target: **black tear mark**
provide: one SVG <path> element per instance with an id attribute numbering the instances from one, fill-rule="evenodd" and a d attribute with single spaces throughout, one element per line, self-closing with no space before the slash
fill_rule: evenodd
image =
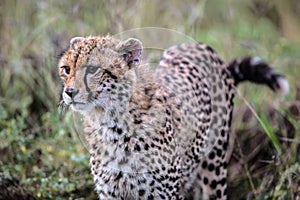
<path id="1" fill-rule="evenodd" d="M 92 97 L 92 93 L 89 87 L 88 88 L 87 77 L 88 73 L 89 74 L 88 70 L 85 70 L 84 81 L 84 85 L 85 83 L 86 90 L 88 93 L 88 99 L 91 99 Z"/>

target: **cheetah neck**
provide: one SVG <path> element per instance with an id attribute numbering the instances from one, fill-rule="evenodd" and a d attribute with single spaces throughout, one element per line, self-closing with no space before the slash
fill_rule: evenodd
<path id="1" fill-rule="evenodd" d="M 108 143 L 113 145 L 124 141 L 124 138 L 135 136 L 137 131 L 143 129 L 144 125 L 149 123 L 150 119 L 149 113 L 153 98 L 157 92 L 158 84 L 154 80 L 149 71 L 143 70 L 136 70 L 137 79 L 136 81 L 129 90 L 131 95 L 128 95 L 128 99 L 123 100 L 112 103 L 104 109 L 95 109 L 84 113 L 85 123 L 85 127 L 92 127 L 88 130 L 89 132 L 93 131 L 97 133 L 97 137 L 101 142 Z"/>
<path id="2" fill-rule="evenodd" d="M 149 152 L 142 149 L 149 148 L 151 139 L 165 124 L 160 123 L 165 121 L 158 117 L 153 117 L 155 113 L 160 116 L 164 116 L 158 113 L 164 107 L 155 102 L 153 102 L 161 92 L 157 83 L 153 82 L 145 82 L 141 80 L 135 84 L 128 101 L 120 102 L 113 104 L 99 112 L 85 112 L 85 118 L 86 136 L 91 157 L 91 161 L 96 159 L 105 170 L 124 171 L 135 174 L 145 172 L 150 169 L 148 166 L 150 162 L 149 157 L 145 154 Z M 148 147 L 144 145 L 147 143 Z"/>

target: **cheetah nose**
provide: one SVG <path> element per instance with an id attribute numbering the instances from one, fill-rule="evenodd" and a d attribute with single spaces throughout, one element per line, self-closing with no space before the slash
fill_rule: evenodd
<path id="1" fill-rule="evenodd" d="M 73 88 L 67 88 L 66 87 L 65 92 L 69 97 L 73 98 L 78 92 L 79 91 Z"/>

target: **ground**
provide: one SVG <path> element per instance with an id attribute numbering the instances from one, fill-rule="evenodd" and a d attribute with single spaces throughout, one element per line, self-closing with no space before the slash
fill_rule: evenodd
<path id="1" fill-rule="evenodd" d="M 191 1 L 187 4 L 181 1 L 172 1 L 172 5 L 168 2 L 131 1 L 121 4 L 116 1 L 105 2 L 92 1 L 88 4 L 62 1 L 4 1 L 0 2 L 0 62 L 1 66 L 0 77 L 0 199 L 96 199 L 96 195 L 92 192 L 94 187 L 88 164 L 87 152 L 73 127 L 72 113 L 68 112 L 61 114 L 57 107 L 61 87 L 56 72 L 56 56 L 68 43 L 72 37 L 93 35 L 109 33 L 113 35 L 132 28 L 149 27 L 161 27 L 174 30 L 210 45 L 227 61 L 246 55 L 258 56 L 271 63 L 276 70 L 284 74 L 290 82 L 291 90 L 287 96 L 277 96 L 266 88 L 244 84 L 239 90 L 240 96 L 235 99 L 236 104 L 233 123 L 233 136 L 235 143 L 229 167 L 229 199 L 294 199 L 299 193 L 300 130 L 299 126 L 300 114 L 300 83 L 298 78 L 300 70 L 299 54 L 300 50 L 300 10 L 296 0 L 270 2 L 262 0 L 256 0 L 244 2 L 236 0 L 221 2 L 217 0 L 205 1 Z M 253 113 L 249 106 L 255 110 L 257 117 Z M 244 99 L 249 103 L 248 107 Z"/>

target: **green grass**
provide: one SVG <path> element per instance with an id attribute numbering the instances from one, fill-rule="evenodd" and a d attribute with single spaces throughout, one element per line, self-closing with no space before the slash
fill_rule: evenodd
<path id="1" fill-rule="evenodd" d="M 269 62 L 278 71 L 285 74 L 291 85 L 291 92 L 285 96 L 276 95 L 264 87 L 246 84 L 239 87 L 239 93 L 244 97 L 235 99 L 236 106 L 234 114 L 232 138 L 236 137 L 229 169 L 229 199 L 295 199 L 299 192 L 300 131 L 299 119 L 300 84 L 299 80 L 300 66 L 299 54 L 300 50 L 300 10 L 296 0 L 285 1 L 284 6 L 278 1 L 270 2 L 262 0 L 244 1 L 235 0 L 231 1 L 208 0 L 187 2 L 181 1 L 127 1 L 123 3 L 116 1 L 81 1 L 3 0 L 0 4 L 0 164 L 0 199 L 96 199 L 89 167 L 88 153 L 74 130 L 71 113 L 60 114 L 57 107 L 59 100 L 61 85 L 56 70 L 56 56 L 69 42 L 72 37 L 105 34 L 109 33 L 113 35 L 133 28 L 150 27 L 160 27 L 174 30 L 200 41 L 210 44 L 227 62 L 233 58 L 248 55 L 258 56 Z M 259 116 L 259 121 L 246 107 L 243 98 L 247 99 Z M 287 22 L 295 24 L 288 26 Z"/>

